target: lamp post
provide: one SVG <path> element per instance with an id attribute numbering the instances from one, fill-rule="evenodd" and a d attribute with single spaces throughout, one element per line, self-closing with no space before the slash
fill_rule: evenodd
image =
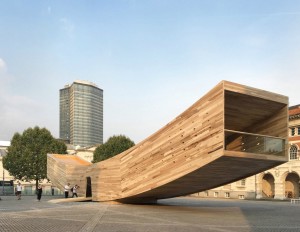
<path id="1" fill-rule="evenodd" d="M 4 170 L 3 165 L 2 163 L 3 173 L 3 180 L 2 184 L 3 192 L 2 191 L 3 197 L 5 193 L 4 186 L 4 181 L 5 179 L 4 174 Z"/>
<path id="2" fill-rule="evenodd" d="M 4 173 L 5 175 L 3 164 L 3 157 L 0 157 L 2 162 L 1 161 L 3 173 L 2 178 L 3 182 L 2 180 L 2 193 L 4 196 L 4 183 L 5 177 Z"/>
<path id="3" fill-rule="evenodd" d="M 256 178 L 257 174 L 255 174 L 255 199 L 257 199 L 257 185 L 256 187 L 257 183 L 257 176 Z"/>

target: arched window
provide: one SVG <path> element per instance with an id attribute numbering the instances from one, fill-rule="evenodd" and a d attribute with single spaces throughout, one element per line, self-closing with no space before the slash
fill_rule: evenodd
<path id="1" fill-rule="evenodd" d="M 293 144 L 290 148 L 290 160 L 294 160 L 297 159 L 297 147 L 294 145 Z"/>

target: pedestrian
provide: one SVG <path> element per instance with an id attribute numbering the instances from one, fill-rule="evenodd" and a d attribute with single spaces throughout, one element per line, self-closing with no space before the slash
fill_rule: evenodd
<path id="1" fill-rule="evenodd" d="M 77 189 L 79 189 L 79 186 L 76 184 L 72 189 L 72 194 L 73 192 L 72 199 L 74 196 L 78 197 L 77 193 Z"/>
<path id="2" fill-rule="evenodd" d="M 70 189 L 70 183 L 69 183 L 65 185 L 64 190 L 65 194 L 65 198 L 68 198 L 69 193 Z"/>
<path id="3" fill-rule="evenodd" d="M 16 187 L 16 195 L 18 200 L 22 199 L 21 198 L 22 186 L 20 182 L 18 180 L 18 183 Z"/>
<path id="4" fill-rule="evenodd" d="M 42 192 L 42 187 L 39 183 L 36 193 L 37 191 L 37 200 L 40 201 L 41 200 Z"/>

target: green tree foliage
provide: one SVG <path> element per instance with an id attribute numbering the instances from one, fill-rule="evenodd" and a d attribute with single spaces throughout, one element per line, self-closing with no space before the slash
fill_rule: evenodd
<path id="1" fill-rule="evenodd" d="M 108 139 L 105 143 L 97 147 L 94 153 L 93 163 L 94 163 L 105 160 L 119 154 L 135 145 L 134 142 L 127 137 L 123 135 L 119 135 L 117 136 L 113 136 Z"/>
<path id="2" fill-rule="evenodd" d="M 7 155 L 3 159 L 3 164 L 4 168 L 8 170 L 11 175 L 20 180 L 35 180 L 37 186 L 40 179 L 41 180 L 47 178 L 47 153 L 53 153 L 66 154 L 67 147 L 64 143 L 53 138 L 51 134 L 47 129 L 43 128 L 36 127 L 34 128 L 29 128 L 22 133 L 24 134 L 15 133 L 11 141 L 11 145 L 8 149 Z"/>

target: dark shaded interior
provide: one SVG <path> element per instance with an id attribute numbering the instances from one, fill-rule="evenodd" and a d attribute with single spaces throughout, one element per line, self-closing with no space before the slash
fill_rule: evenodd
<path id="1" fill-rule="evenodd" d="M 257 124 L 262 123 L 267 119 L 278 113 L 282 108 L 286 107 L 286 104 L 281 103 L 264 99 L 234 92 L 226 90 L 225 91 L 225 129 L 230 130 L 246 132 L 253 133 L 252 126 Z M 272 136 L 276 136 L 275 134 Z"/>

